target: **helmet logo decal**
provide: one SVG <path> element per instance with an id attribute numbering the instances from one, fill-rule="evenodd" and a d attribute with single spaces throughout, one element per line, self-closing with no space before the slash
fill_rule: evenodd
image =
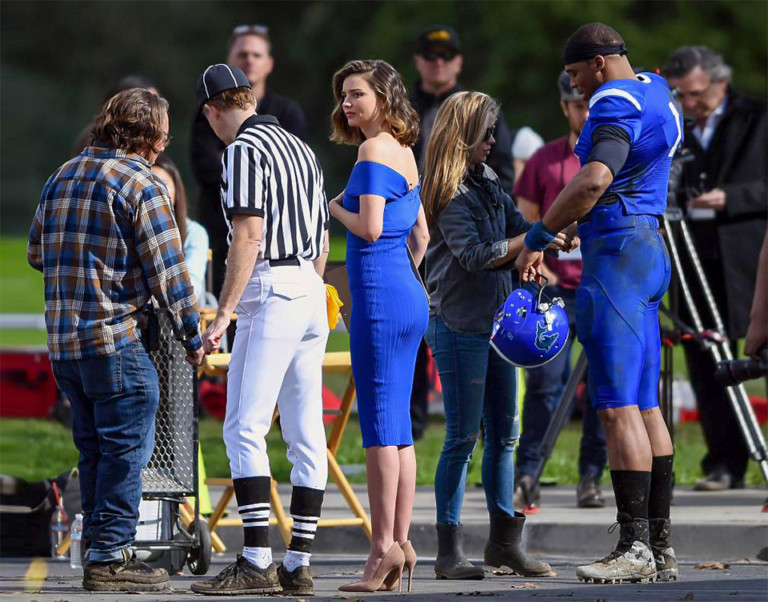
<path id="1" fill-rule="evenodd" d="M 548 328 L 540 323 L 536 323 L 536 331 L 535 346 L 545 352 L 549 351 L 559 337 L 559 332 L 553 332 L 548 335 Z"/>

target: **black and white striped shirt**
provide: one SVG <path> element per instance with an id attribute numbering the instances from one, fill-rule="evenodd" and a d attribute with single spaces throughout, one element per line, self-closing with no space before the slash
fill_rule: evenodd
<path id="1" fill-rule="evenodd" d="M 227 147 L 222 158 L 223 171 L 221 193 L 223 207 L 229 228 L 229 243 L 232 239 L 232 219 L 234 215 L 256 215 L 264 218 L 263 232 L 260 259 L 275 260 L 296 257 L 313 260 L 321 256 L 325 231 L 328 227 L 329 213 L 322 171 L 314 154 L 307 144 L 282 128 L 274 117 L 266 115 L 253 115 L 242 124 L 234 142 Z"/>

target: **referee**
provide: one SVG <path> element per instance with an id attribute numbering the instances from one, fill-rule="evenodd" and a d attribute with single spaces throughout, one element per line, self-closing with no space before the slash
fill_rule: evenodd
<path id="1" fill-rule="evenodd" d="M 314 587 L 308 563 L 327 479 L 327 452 L 322 417 L 322 363 L 328 335 L 325 289 L 322 278 L 328 251 L 328 211 L 322 172 L 313 152 L 305 143 L 282 128 L 275 117 L 255 114 L 255 104 L 248 80 L 240 69 L 221 64 L 209 66 L 199 78 L 197 90 L 204 114 L 217 136 L 228 145 L 223 156 L 221 198 L 230 233 L 227 269 L 216 317 L 202 337 L 207 352 L 217 349 L 235 310 L 239 316 L 229 371 L 224 437 L 244 532 L 244 553 L 212 580 L 193 584 L 192 591 L 205 594 L 270 594 L 313 595 Z M 271 479 L 265 439 L 277 404 L 280 410 L 282 431 L 291 464 L 293 535 L 282 566 L 275 568 L 268 537 Z"/>

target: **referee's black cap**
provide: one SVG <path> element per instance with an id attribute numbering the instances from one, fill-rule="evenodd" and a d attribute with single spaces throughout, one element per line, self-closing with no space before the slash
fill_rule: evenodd
<path id="1" fill-rule="evenodd" d="M 218 94 L 231 89 L 242 87 L 251 89 L 251 85 L 243 71 L 237 67 L 224 64 L 215 64 L 207 67 L 200 76 L 197 83 L 197 95 L 200 106 Z"/>

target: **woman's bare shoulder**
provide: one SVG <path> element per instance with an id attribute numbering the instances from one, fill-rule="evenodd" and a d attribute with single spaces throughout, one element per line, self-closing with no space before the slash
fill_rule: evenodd
<path id="1" fill-rule="evenodd" d="M 367 139 L 359 146 L 358 157 L 358 161 L 373 161 L 383 163 L 389 165 L 392 159 L 393 152 L 392 143 L 379 135 L 375 137 Z"/>

